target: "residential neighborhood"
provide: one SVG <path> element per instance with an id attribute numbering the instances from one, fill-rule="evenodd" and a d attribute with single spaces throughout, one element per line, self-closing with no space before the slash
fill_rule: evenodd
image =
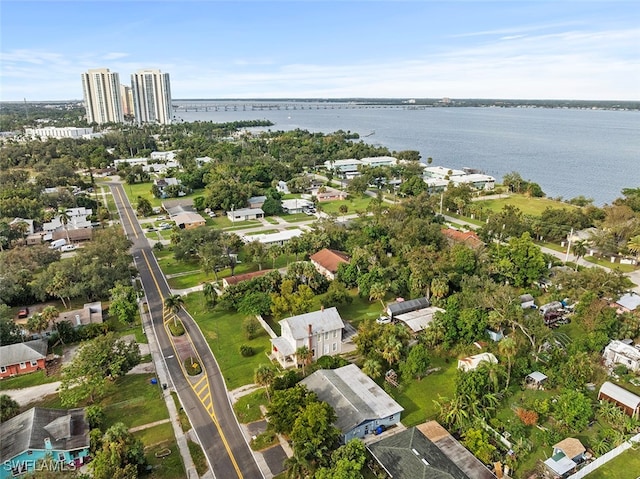
<path id="1" fill-rule="evenodd" d="M 631 187 L 611 206 L 578 205 L 537 196 L 538 189 L 515 172 L 500 180 L 473 168 L 456 169 L 422 162 L 417 151 L 392 151 L 340 133 L 252 131 L 253 122 L 221 126 L 210 124 L 155 125 L 126 138 L 122 130 L 105 128 L 98 137 L 54 136 L 3 144 L 0 162 L 23 157 L 46 141 L 60 152 L 47 160 L 49 172 L 11 166 L 0 177 L 8 201 L 0 202 L 0 334 L 0 394 L 3 398 L 2 439 L 3 478 L 20 476 L 52 458 L 70 470 L 99 473 L 112 450 L 129 451 L 116 468 L 132 467 L 140 477 L 225 477 L 220 470 L 243 477 L 334 477 L 327 474 L 353 462 L 354 478 L 564 478 L 610 467 L 640 441 L 640 322 L 639 279 L 640 191 Z M 71 158 L 71 142 L 78 141 L 84 154 Z M 538 200 L 546 202 L 542 208 L 521 211 Z M 35 393 L 50 384 L 52 395 Z M 97 169 L 112 173 L 98 178 Z"/>

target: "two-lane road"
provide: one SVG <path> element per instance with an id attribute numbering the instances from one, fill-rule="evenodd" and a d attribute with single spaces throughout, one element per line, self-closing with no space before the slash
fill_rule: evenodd
<path id="1" fill-rule="evenodd" d="M 133 242 L 132 252 L 145 293 L 156 337 L 174 386 L 196 432 L 214 475 L 219 479 L 258 479 L 264 477 L 257 465 L 253 455 L 241 431 L 230 404 L 225 384 L 216 361 L 199 328 L 187 313 L 181 312 L 180 317 L 202 362 L 204 376 L 197 378 L 197 383 L 186 378 L 163 323 L 163 299 L 172 293 L 158 265 L 127 198 L 122 185 L 117 183 L 109 183 L 121 220 L 126 236 Z"/>

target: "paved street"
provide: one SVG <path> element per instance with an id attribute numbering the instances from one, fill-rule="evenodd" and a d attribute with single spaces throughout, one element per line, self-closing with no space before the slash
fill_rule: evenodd
<path id="1" fill-rule="evenodd" d="M 170 290 L 131 207 L 121 184 L 109 183 L 126 234 L 133 241 L 132 254 L 144 288 L 153 330 L 174 389 L 178 394 L 206 456 L 215 477 L 219 479 L 244 478 L 252 479 L 264 477 L 257 464 L 236 419 L 230 404 L 224 381 L 214 357 L 201 332 L 192 318 L 184 311 L 180 312 L 180 317 L 191 340 L 200 357 L 204 373 L 197 387 L 188 380 L 177 357 L 176 350 L 166 331 L 163 316 L 163 298 L 170 294 Z"/>

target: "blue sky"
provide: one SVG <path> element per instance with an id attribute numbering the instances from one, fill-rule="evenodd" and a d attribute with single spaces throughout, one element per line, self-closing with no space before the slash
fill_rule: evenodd
<path id="1" fill-rule="evenodd" d="M 0 6 L 0 100 L 49 100 L 82 99 L 80 74 L 90 68 L 107 68 L 120 74 L 121 83 L 130 84 L 130 74 L 141 68 L 158 68 L 170 74 L 173 98 L 330 98 L 363 97 L 414 98 L 487 98 L 640 100 L 640 2 L 556 0 L 552 1 L 350 1 L 148 1 L 25 1 L 3 0 Z"/>

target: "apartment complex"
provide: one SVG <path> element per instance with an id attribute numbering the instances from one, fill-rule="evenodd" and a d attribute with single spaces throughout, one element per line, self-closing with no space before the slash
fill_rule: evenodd
<path id="1" fill-rule="evenodd" d="M 99 124 L 110 123 L 122 123 L 124 120 L 120 90 L 120 85 L 119 74 L 103 68 L 104 69 L 91 69 L 87 72 L 82 74 L 83 93 L 86 110 L 86 115 L 88 123 L 95 123 Z"/>
<path id="2" fill-rule="evenodd" d="M 125 117 L 134 117 L 137 124 L 153 123 L 160 124 L 170 124 L 173 116 L 169 73 L 163 73 L 159 70 L 141 70 L 131 75 L 131 87 L 120 84 L 119 74 L 104 68 L 90 70 L 82 75 L 83 91 L 87 122 L 101 124 L 108 123 L 121 123 L 125 121 Z"/>
<path id="3" fill-rule="evenodd" d="M 139 124 L 149 123 L 170 124 L 173 117 L 169 73 L 163 73 L 159 70 L 139 70 L 138 72 L 131 75 L 131 80 L 135 121 Z"/>

